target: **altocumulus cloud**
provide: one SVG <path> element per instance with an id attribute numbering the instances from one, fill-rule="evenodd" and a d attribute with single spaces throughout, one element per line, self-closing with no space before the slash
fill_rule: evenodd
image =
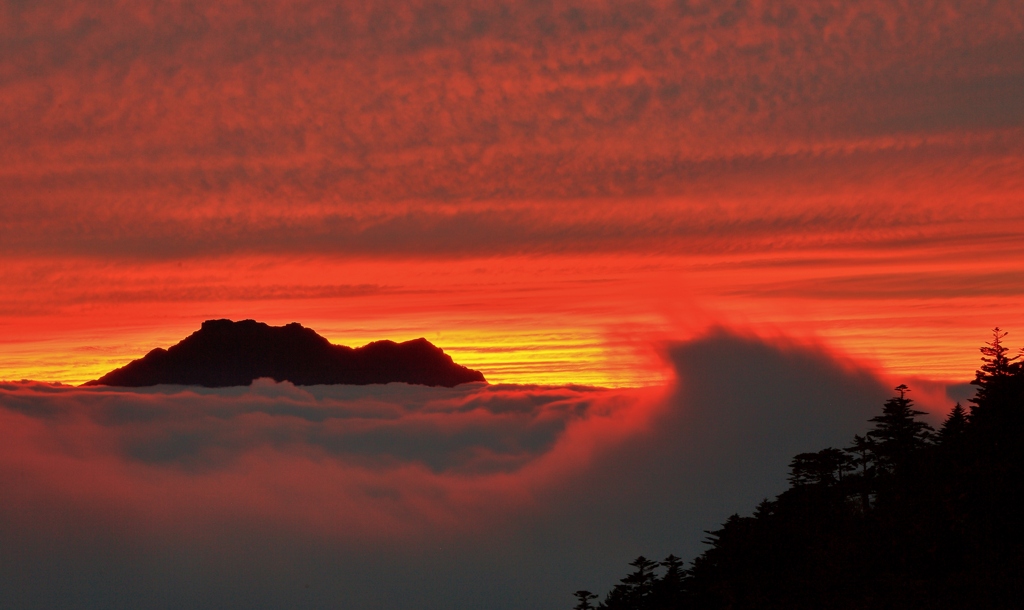
<path id="1" fill-rule="evenodd" d="M 1020 199 L 1024 15 L 1017 0 L 923 0 L 911 3 L 824 0 L 741 2 L 631 0 L 617 3 L 436 0 L 265 2 L 225 6 L 133 1 L 130 6 L 68 0 L 0 3 L 0 185 L 9 204 L 0 208 L 0 239 L 11 254 L 171 258 L 255 251 L 451 255 L 678 247 L 692 243 L 691 227 L 720 218 L 716 210 L 633 220 L 636 198 L 675 199 L 709 206 L 753 195 L 757 202 L 805 197 L 804 208 L 847 206 L 842 225 L 883 216 L 896 203 L 926 202 L 928 223 L 937 206 L 957 211 L 968 201 L 1006 210 Z M 751 228 L 743 216 L 707 227 L 716 235 Z M 514 205 L 525 201 L 544 207 L 540 214 Z"/>
<path id="2" fill-rule="evenodd" d="M 817 348 L 781 345 L 719 332 L 665 349 L 677 372 L 677 383 L 667 388 L 623 390 L 565 387 L 469 385 L 451 389 L 393 385 L 369 387 L 298 387 L 261 380 L 247 388 L 207 389 L 160 387 L 141 390 L 67 387 L 25 382 L 0 384 L 0 545 L 0 584 L 13 607 L 163 607 L 542 608 L 569 607 L 571 590 L 606 587 L 632 556 L 698 553 L 701 531 L 781 490 L 789 457 L 795 453 L 840 444 L 862 430 L 888 392 L 869 372 L 838 362 Z"/>

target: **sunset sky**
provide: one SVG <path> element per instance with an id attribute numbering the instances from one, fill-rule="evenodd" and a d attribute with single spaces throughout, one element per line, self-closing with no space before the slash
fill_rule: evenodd
<path id="1" fill-rule="evenodd" d="M 433 2 L 4 2 L 0 11 L 0 342 L 0 378 L 82 383 L 149 350 L 176 342 L 210 317 L 253 318 L 274 324 L 298 321 L 343 344 L 424 336 L 495 381 L 644 385 L 667 380 L 653 345 L 717 325 L 818 341 L 888 372 L 966 381 L 989 327 L 1024 328 L 1024 11 L 1020 2 L 469 2 L 441 0 Z"/>
<path id="2" fill-rule="evenodd" d="M 205 498 L 213 507 L 197 533 L 261 493 L 274 497 L 246 522 L 253 531 L 284 519 L 288 485 L 301 487 L 296 528 L 309 533 L 334 517 L 317 506 L 343 501 L 303 486 L 304 476 L 336 480 L 352 511 L 393 532 L 453 529 L 479 508 L 481 531 L 519 532 L 504 510 L 544 513 L 522 531 L 570 518 L 576 505 L 544 494 L 597 473 L 596 445 L 629 446 L 675 405 L 700 403 L 681 382 L 702 369 L 696 348 L 712 350 L 707 361 L 729 366 L 721 345 L 745 349 L 799 377 L 801 357 L 824 360 L 822 378 L 843 379 L 846 405 L 907 380 L 930 406 L 947 408 L 945 385 L 970 381 L 992 326 L 1008 329 L 1014 350 L 1024 341 L 1024 2 L 949 0 L 664 0 L 116 1 L 0 0 L 0 380 L 14 381 L 0 388 L 0 418 L 19 441 L 0 452 L 0 472 L 38 482 L 0 502 L 0 514 L 43 532 L 34 514 L 60 514 L 48 535 L 108 519 L 110 505 L 125 506 L 125 530 L 111 529 L 105 541 L 151 539 L 139 532 L 186 530 L 147 491 Z M 46 383 L 82 384 L 151 350 L 174 344 L 211 318 L 254 319 L 274 325 L 297 321 L 342 345 L 425 337 L 499 386 L 431 397 L 290 395 L 296 388 L 256 388 L 243 395 L 194 397 L 193 410 L 130 431 L 103 409 L 170 409 L 181 396 L 57 388 Z M 417 418 L 393 438 L 449 439 L 453 458 L 434 463 L 427 439 L 389 460 L 331 453 L 312 440 L 343 433 L 303 420 L 282 433 L 303 448 L 280 458 L 259 414 L 275 391 L 288 400 L 349 412 L 399 413 L 436 404 L 442 413 L 484 403 L 479 420 Z M 770 446 L 782 462 L 760 484 L 722 493 L 664 553 L 697 550 L 698 531 L 772 492 L 789 453 L 844 439 L 846 428 Z M 162 470 L 130 448 L 183 430 L 224 450 L 190 445 L 198 457 Z M 626 561 L 651 534 L 608 542 L 592 561 Z M 202 427 L 207 406 L 244 419 L 237 433 Z M 342 527 L 327 527 L 345 549 L 391 548 Z M 74 463 L 107 483 L 86 491 L 61 477 Z M 538 408 L 504 433 L 505 400 Z M 690 488 L 680 482 L 657 506 L 669 516 Z M 367 488 L 404 490 L 389 508 Z M 67 566 L 84 556 L 88 536 L 68 547 Z M 223 458 L 232 464 L 223 479 L 202 476 Z M 520 561 L 531 566 L 540 549 L 522 541 Z M 55 428 L 31 413 L 68 413 Z M 609 521 L 631 519 L 624 507 L 604 514 Z M 798 388 L 771 387 L 780 404 Z M 568 576 L 536 594 L 574 586 Z M 471 566 L 484 545 L 457 556 Z M 175 547 L 171 564 L 198 551 Z M 506 607 L 549 607 L 515 598 Z M 241 472 L 262 472 L 255 485 Z"/>

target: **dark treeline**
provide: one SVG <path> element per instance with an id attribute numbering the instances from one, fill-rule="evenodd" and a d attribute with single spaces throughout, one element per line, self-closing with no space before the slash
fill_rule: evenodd
<path id="1" fill-rule="evenodd" d="M 761 502 L 750 517 L 731 516 L 718 530 L 707 532 L 709 548 L 687 567 L 674 555 L 658 563 L 641 556 L 631 563 L 633 570 L 601 600 L 589 591 L 578 591 L 576 609 L 601 608 L 616 610 L 725 609 L 1024 608 L 1024 472 L 1024 364 L 1004 346 L 1005 333 L 996 328 L 993 340 L 981 348 L 983 364 L 973 382 L 978 388 L 967 409 L 957 403 L 938 431 L 921 421 L 906 387 L 901 385 L 870 422 L 874 427 L 845 447 L 795 455 L 790 465 L 789 488 L 774 500 Z"/>

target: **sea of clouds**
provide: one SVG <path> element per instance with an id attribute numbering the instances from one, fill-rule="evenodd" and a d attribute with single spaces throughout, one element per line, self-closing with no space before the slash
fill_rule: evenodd
<path id="1" fill-rule="evenodd" d="M 796 453 L 843 445 L 875 415 L 891 390 L 876 375 L 815 347 L 772 343 L 719 331 L 696 340 L 665 346 L 678 380 L 668 388 L 616 389 L 469 384 L 450 389 L 408 385 L 299 387 L 260 379 L 248 387 L 212 389 L 168 386 L 141 389 L 61 386 L 34 382 L 4 382 L 0 388 L 0 586 L 11 608 L 122 608 L 569 608 L 577 588 L 608 589 L 637 554 L 695 556 L 705 534 L 733 512 L 749 513 L 759 500 L 784 490 L 787 461 Z"/>

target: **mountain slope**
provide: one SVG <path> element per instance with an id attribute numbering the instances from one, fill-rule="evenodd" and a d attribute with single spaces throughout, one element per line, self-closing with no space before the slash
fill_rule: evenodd
<path id="1" fill-rule="evenodd" d="M 206 321 L 198 331 L 168 349 L 156 348 L 147 355 L 86 384 L 132 387 L 172 384 L 218 387 L 247 385 L 257 378 L 267 377 L 300 385 L 335 384 L 361 385 L 393 382 L 450 387 L 469 382 L 485 382 L 482 373 L 457 364 L 439 348 L 422 338 L 401 343 L 378 341 L 356 348 L 332 344 L 314 331 L 297 323 L 276 327 L 250 320 L 236 322 L 223 319 Z"/>

